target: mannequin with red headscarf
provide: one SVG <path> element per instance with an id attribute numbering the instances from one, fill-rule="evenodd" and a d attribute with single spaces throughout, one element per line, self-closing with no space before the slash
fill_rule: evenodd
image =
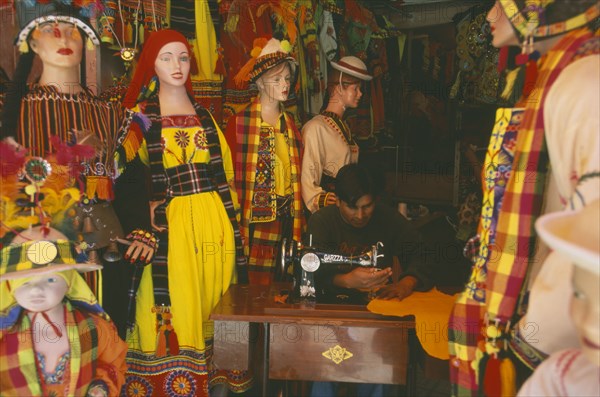
<path id="1" fill-rule="evenodd" d="M 133 125 L 127 134 L 121 137 L 118 160 L 125 169 L 137 159 L 146 166 L 144 172 L 151 173 L 149 194 L 150 219 L 154 233 L 159 237 L 159 244 L 151 265 L 144 268 L 133 278 L 139 284 L 131 294 L 138 299 L 135 303 L 135 326 L 128 335 L 129 349 L 128 357 L 129 373 L 126 382 L 126 391 L 142 378 L 159 395 L 181 386 L 179 374 L 188 382 L 189 395 L 206 395 L 210 386 L 228 381 L 223 373 L 207 380 L 211 366 L 206 357 L 212 338 L 212 327 L 208 326 L 210 313 L 230 284 L 244 279 L 245 259 L 241 253 L 241 241 L 236 217 L 237 197 L 231 186 L 233 182 L 233 169 L 228 145 L 211 114 L 192 99 L 190 72 L 193 67 L 192 52 L 184 36 L 174 30 L 163 30 L 152 34 L 145 44 L 124 102 L 126 107 L 132 107 L 142 121 Z M 231 387 L 242 392 L 245 384 L 238 379 Z M 169 373 L 164 372 L 165 360 L 169 362 Z"/>

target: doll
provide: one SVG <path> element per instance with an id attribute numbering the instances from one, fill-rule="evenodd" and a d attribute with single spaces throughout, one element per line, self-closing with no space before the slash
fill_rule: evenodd
<path id="1" fill-rule="evenodd" d="M 100 269 L 100 265 L 83 261 L 87 259 L 80 248 L 55 229 L 41 231 L 42 227 L 37 226 L 19 233 L 10 245 L 3 248 L 0 254 L 0 388 L 3 396 L 77 396 L 98 397 L 118 395 L 124 381 L 126 345 L 118 336 L 116 329 L 81 276 L 76 272 L 85 272 Z"/>
<path id="2" fill-rule="evenodd" d="M 597 200 L 578 212 L 559 212 L 541 217 L 536 224 L 538 232 L 543 240 L 560 255 L 574 263 L 572 279 L 573 294 L 570 300 L 570 316 L 575 327 L 580 346 L 576 348 L 564 349 L 551 354 L 534 372 L 519 391 L 518 396 L 596 396 L 600 395 L 600 235 L 598 225 L 600 218 L 600 201 Z"/>

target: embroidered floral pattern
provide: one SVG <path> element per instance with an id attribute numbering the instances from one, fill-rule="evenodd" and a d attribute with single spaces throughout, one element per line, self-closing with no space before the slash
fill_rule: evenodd
<path id="1" fill-rule="evenodd" d="M 205 132 L 202 130 L 198 130 L 194 135 L 194 143 L 196 148 L 200 150 L 208 150 L 208 143 Z"/>
<path id="2" fill-rule="evenodd" d="M 188 396 L 194 396 L 197 388 L 196 382 L 189 372 L 182 370 L 177 370 L 170 373 L 167 378 L 165 382 L 165 390 L 169 397 Z"/>
<path id="3" fill-rule="evenodd" d="M 182 130 L 178 130 L 175 134 L 175 139 L 176 143 L 180 148 L 185 149 L 189 144 L 190 140 L 188 134 L 184 131 Z"/>
<path id="4" fill-rule="evenodd" d="M 139 376 L 128 376 L 125 385 L 122 389 L 121 397 L 135 397 L 150 396 L 153 392 L 153 388 L 151 384 L 145 379 Z"/>

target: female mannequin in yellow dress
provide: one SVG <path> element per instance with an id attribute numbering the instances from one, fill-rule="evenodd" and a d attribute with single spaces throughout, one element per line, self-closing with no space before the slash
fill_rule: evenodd
<path id="1" fill-rule="evenodd" d="M 129 348 L 128 359 L 129 371 L 125 388 L 126 395 L 138 393 L 143 389 L 149 394 L 168 394 L 174 391 L 188 395 L 208 395 L 208 387 L 227 381 L 224 374 L 211 372 L 210 354 L 213 334 L 208 318 L 213 308 L 231 284 L 244 279 L 245 264 L 235 211 L 237 198 L 231 186 L 233 179 L 233 169 L 228 145 L 209 112 L 193 101 L 191 93 L 190 71 L 192 67 L 192 53 L 184 36 L 172 30 L 163 30 L 152 34 L 145 44 L 125 100 L 125 105 L 142 115 L 143 123 L 135 124 L 121 140 L 118 159 L 126 166 L 137 157 L 147 165 L 151 174 L 150 205 L 149 217 L 160 242 L 152 264 L 144 269 L 137 295 L 136 326 L 128 336 Z M 229 386 L 242 392 L 246 386 L 242 379 Z M 169 364 L 168 374 L 164 370 L 165 362 Z"/>

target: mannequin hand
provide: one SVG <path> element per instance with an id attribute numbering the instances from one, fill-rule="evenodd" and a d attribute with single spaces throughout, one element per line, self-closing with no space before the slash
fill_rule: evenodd
<path id="1" fill-rule="evenodd" d="M 336 204 L 337 197 L 335 193 L 331 192 L 330 191 L 327 195 L 325 203 L 326 206 L 332 205 Z"/>
<path id="2" fill-rule="evenodd" d="M 388 299 L 397 298 L 401 300 L 408 296 L 412 294 L 413 290 L 416 285 L 418 281 L 415 277 L 411 276 L 406 276 L 396 283 L 385 287 L 378 292 L 378 298 L 383 299 Z"/>
<path id="3" fill-rule="evenodd" d="M 132 241 L 124 256 L 126 260 L 129 260 L 132 264 L 138 260 L 142 262 L 149 263 L 154 255 L 154 249 L 147 245 L 139 241 Z"/>
<path id="4" fill-rule="evenodd" d="M 386 284 L 388 279 L 392 274 L 391 268 L 387 268 L 380 270 L 374 268 L 364 267 L 359 267 L 348 273 L 337 275 L 334 279 L 334 284 L 341 287 L 360 289 L 373 289 L 381 287 Z"/>
<path id="5" fill-rule="evenodd" d="M 164 203 L 165 203 L 165 199 L 158 201 L 150 201 L 150 215 L 151 227 L 155 230 L 159 232 L 163 232 L 167 230 L 166 228 L 157 226 L 155 223 L 155 211 L 157 207 Z"/>

